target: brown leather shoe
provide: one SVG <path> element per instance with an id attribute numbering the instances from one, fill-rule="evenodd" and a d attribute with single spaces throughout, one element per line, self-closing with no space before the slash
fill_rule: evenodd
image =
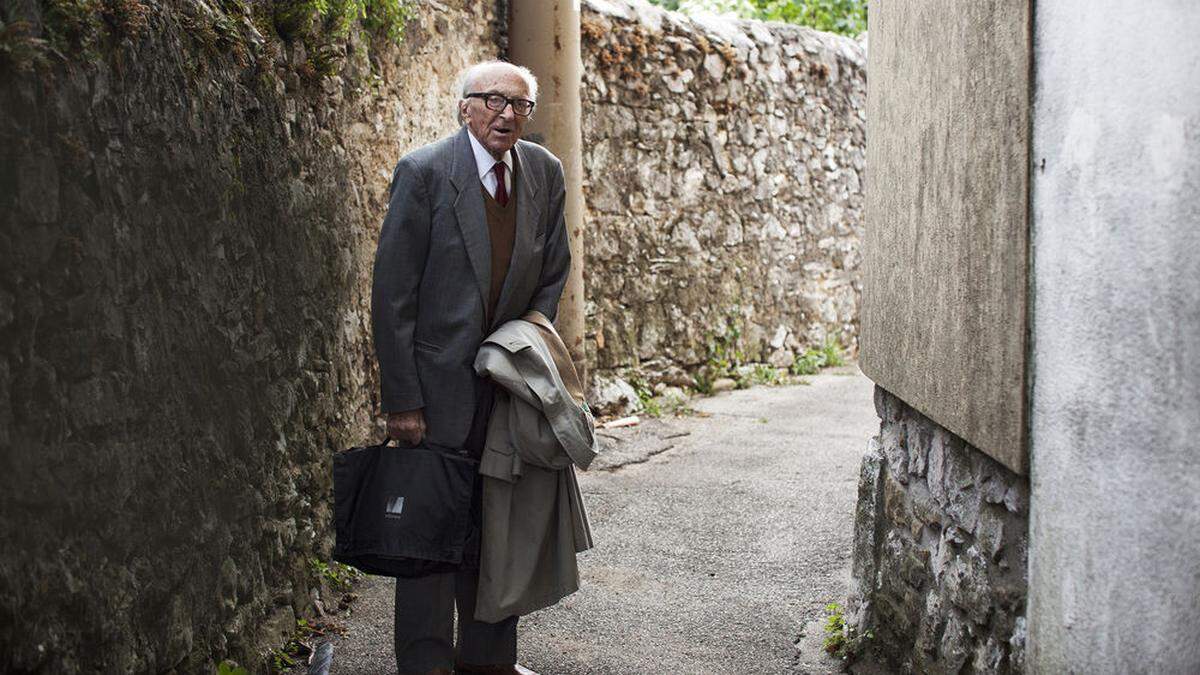
<path id="1" fill-rule="evenodd" d="M 536 672 L 517 664 L 481 665 L 464 664 L 458 663 L 455 666 L 454 675 L 539 675 Z"/>

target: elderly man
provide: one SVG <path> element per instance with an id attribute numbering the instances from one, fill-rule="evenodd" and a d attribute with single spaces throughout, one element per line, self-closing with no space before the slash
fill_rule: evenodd
<path id="1" fill-rule="evenodd" d="M 391 438 L 481 454 L 495 385 L 475 375 L 472 364 L 482 340 L 499 325 L 535 309 L 553 320 L 571 262 L 564 218 L 564 180 L 561 162 L 541 146 L 518 139 L 536 104 L 537 81 L 527 69 L 501 62 L 486 62 L 464 70 L 457 113 L 463 125 L 458 133 L 405 155 L 395 168 L 388 211 L 383 224 L 375 260 L 372 305 L 375 346 L 380 369 L 382 404 Z M 478 576 L 480 504 L 478 480 L 472 515 L 475 523 L 463 566 L 459 571 L 396 581 L 395 647 L 398 670 L 403 673 L 469 673 L 530 673 L 516 664 L 516 615 L 494 624 L 473 619 Z M 457 646 L 452 640 L 454 604 L 458 607 Z"/>

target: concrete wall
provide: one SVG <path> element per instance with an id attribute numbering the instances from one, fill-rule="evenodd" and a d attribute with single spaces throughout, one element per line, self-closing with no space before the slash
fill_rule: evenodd
<path id="1" fill-rule="evenodd" d="M 696 19 L 638 2 L 589 0 L 583 3 L 583 135 L 586 207 L 587 353 L 600 375 L 636 373 L 650 381 L 692 386 L 695 372 L 723 357 L 787 366 L 807 348 L 833 338 L 852 351 L 857 345 L 861 219 L 865 142 L 865 52 L 855 40 L 792 25 Z"/>
<path id="2" fill-rule="evenodd" d="M 870 4 L 870 82 L 867 111 L 869 180 L 866 198 L 861 367 L 876 383 L 1018 473 L 1026 472 L 1024 398 L 1026 305 L 1028 82 L 1030 5 L 1026 2 L 980 2 L 891 0 Z"/>
<path id="3" fill-rule="evenodd" d="M 237 3 L 157 3 L 140 24 L 137 2 L 115 3 L 128 15 L 112 24 L 83 3 L 79 14 L 96 22 L 92 50 L 59 45 L 64 54 L 22 73 L 0 59 L 0 531 L 0 672 L 213 673 L 215 660 L 229 656 L 262 673 L 261 649 L 281 646 L 297 615 L 314 615 L 320 584 L 308 565 L 331 550 L 331 453 L 374 437 L 378 390 L 369 327 L 369 287 L 376 237 L 385 209 L 392 169 L 402 152 L 453 131 L 453 78 L 464 63 L 495 55 L 491 0 L 445 0 L 438 10 L 418 11 L 400 47 L 356 29 L 324 55 L 273 35 L 272 21 Z M 38 3 L 5 3 L 0 19 L 27 18 L 45 39 L 72 33 L 62 14 L 41 14 Z M 333 68 L 331 77 L 318 77 L 317 66 Z"/>
<path id="4" fill-rule="evenodd" d="M 1065 0 L 1038 4 L 1036 24 L 1032 219 L 1034 291 L 1031 430 L 1032 492 L 1030 583 L 1031 664 L 1035 672 L 1200 673 L 1200 474 L 1196 441 L 1200 438 L 1200 42 L 1200 5 L 1188 2 L 1102 3 Z"/>

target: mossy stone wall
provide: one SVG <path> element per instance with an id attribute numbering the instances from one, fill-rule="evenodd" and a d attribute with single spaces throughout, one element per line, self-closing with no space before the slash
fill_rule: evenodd
<path id="1" fill-rule="evenodd" d="M 0 670 L 7 672 L 209 672 L 225 657 L 262 671 L 266 652 L 322 599 L 308 562 L 330 552 L 331 454 L 376 437 L 377 384 L 369 335 L 369 284 L 375 242 L 393 166 L 403 152 L 454 131 L 452 81 L 462 65 L 497 55 L 494 1 L 445 0 L 437 7 L 418 5 L 399 44 L 356 23 L 338 40 L 283 39 L 249 5 L 235 2 L 8 2 L 0 11 L 6 29 L 0 49 L 0 513 Z M 73 34 L 64 7 L 87 19 Z"/>

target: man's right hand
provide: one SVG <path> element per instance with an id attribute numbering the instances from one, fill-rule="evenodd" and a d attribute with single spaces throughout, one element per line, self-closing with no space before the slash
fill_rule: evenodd
<path id="1" fill-rule="evenodd" d="M 388 437 L 413 445 L 418 445 L 424 437 L 426 429 L 422 408 L 410 411 L 388 414 L 387 423 Z"/>

